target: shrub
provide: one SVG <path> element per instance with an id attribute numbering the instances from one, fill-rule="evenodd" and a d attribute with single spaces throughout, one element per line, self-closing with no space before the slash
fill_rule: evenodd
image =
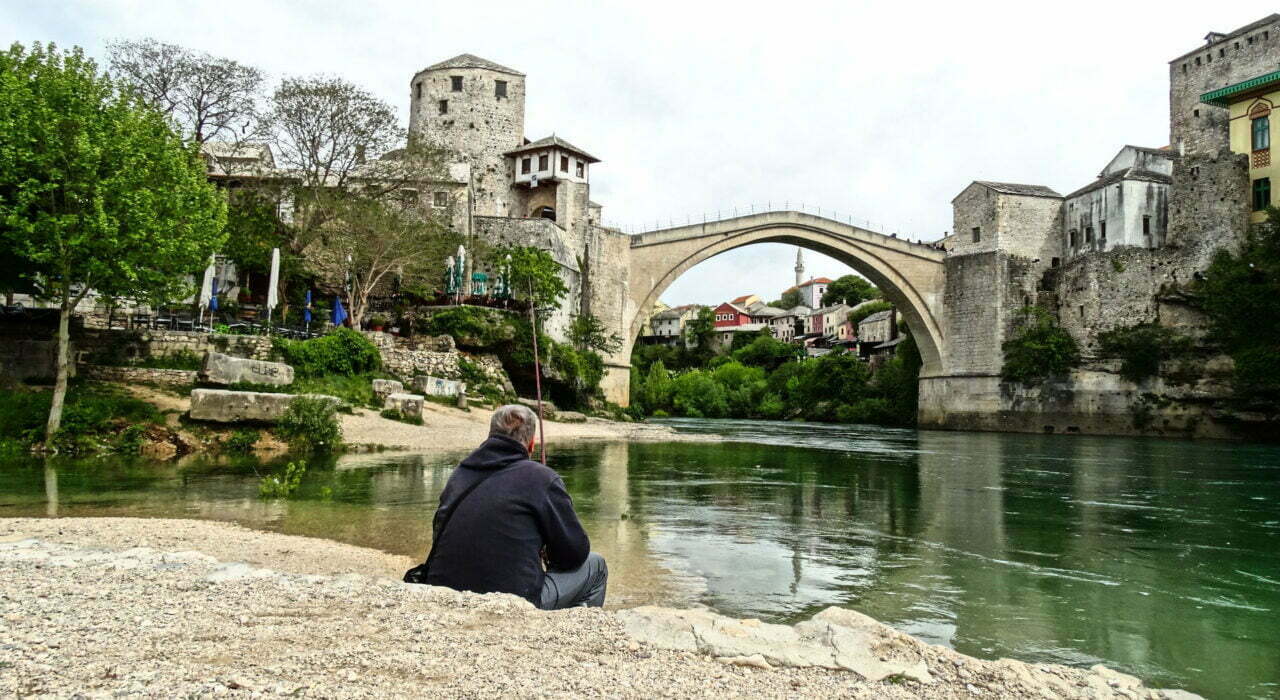
<path id="1" fill-rule="evenodd" d="M 1057 324 L 1049 313 L 1038 307 L 1024 307 L 1019 330 L 1001 346 L 1005 356 L 1002 377 L 1006 381 L 1025 383 L 1036 382 L 1052 376 L 1064 375 L 1080 361 L 1078 348 L 1073 338 Z"/>
<path id="2" fill-rule="evenodd" d="M 302 341 L 296 341 L 278 338 L 272 340 L 277 351 L 299 376 L 312 377 L 331 374 L 350 375 L 370 373 L 381 368 L 381 356 L 376 346 L 357 331 L 347 328 L 340 328 L 321 337 Z"/>
<path id="3" fill-rule="evenodd" d="M 511 322 L 513 317 L 509 314 L 472 307 L 459 307 L 435 313 L 426 324 L 424 332 L 431 335 L 450 335 L 460 347 L 486 349 L 512 341 L 517 332 Z"/>
<path id="4" fill-rule="evenodd" d="M 380 411 L 381 417 L 413 425 L 421 426 L 425 423 L 420 415 L 409 416 L 394 408 L 391 408 Z"/>
<path id="5" fill-rule="evenodd" d="M 1174 330 L 1152 323 L 1145 323 L 1116 329 L 1099 334 L 1100 349 L 1103 355 L 1122 359 L 1121 376 L 1131 381 L 1136 382 L 1158 374 L 1161 362 L 1186 354 L 1192 349 L 1191 340 Z"/>
<path id="6" fill-rule="evenodd" d="M 677 414 L 690 417 L 720 418 L 728 415 L 728 405 L 724 389 L 708 372 L 694 370 L 676 377 L 672 383 L 673 407 Z"/>
<path id="7" fill-rule="evenodd" d="M 307 469 L 306 462 L 301 461 L 292 461 L 287 464 L 285 471 L 281 474 L 269 474 L 261 479 L 259 485 L 259 496 L 264 499 L 275 498 L 287 498 L 296 492 Z"/>
<path id="8" fill-rule="evenodd" d="M 249 453 L 260 438 L 260 431 L 253 429 L 241 429 L 236 431 L 228 438 L 224 444 L 224 448 L 228 451 L 234 453 Z"/>
<path id="9" fill-rule="evenodd" d="M 277 433 L 289 443 L 290 449 L 305 452 L 330 452 L 339 450 L 342 445 L 342 430 L 336 415 L 336 408 L 330 400 L 321 398 L 305 396 L 297 396 L 291 402 L 277 425 Z"/>

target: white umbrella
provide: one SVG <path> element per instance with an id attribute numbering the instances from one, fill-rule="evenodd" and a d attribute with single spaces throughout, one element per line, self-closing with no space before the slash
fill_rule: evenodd
<path id="1" fill-rule="evenodd" d="M 279 277 L 280 257 L 279 248 L 273 248 L 271 262 L 268 291 L 267 299 L 268 315 L 268 333 L 271 329 L 271 322 L 272 312 L 278 302 L 278 294 L 277 289 Z"/>
<path id="2" fill-rule="evenodd" d="M 202 283 L 198 299 L 198 305 L 200 310 L 201 320 L 203 322 L 203 310 L 209 307 L 212 296 L 212 290 L 213 280 L 216 274 L 214 259 L 211 255 L 210 262 L 204 272 Z"/>

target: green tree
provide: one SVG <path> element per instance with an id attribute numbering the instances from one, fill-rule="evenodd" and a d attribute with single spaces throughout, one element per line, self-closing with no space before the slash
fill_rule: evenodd
<path id="1" fill-rule="evenodd" d="M 802 300 L 800 292 L 798 288 L 793 288 L 783 293 L 780 299 L 768 303 L 769 306 L 785 309 L 790 309 L 802 305 Z"/>
<path id="2" fill-rule="evenodd" d="M 709 358 L 712 353 L 712 342 L 714 334 L 715 322 L 714 310 L 709 307 L 702 307 L 696 317 L 687 322 L 685 328 L 686 343 L 693 345 L 698 355 L 704 358 Z"/>
<path id="3" fill-rule="evenodd" d="M 839 304 L 853 306 L 863 301 L 882 297 L 881 290 L 859 275 L 844 275 L 832 282 L 823 295 L 820 302 L 823 307 Z"/>
<path id="4" fill-rule="evenodd" d="M 651 413 L 658 410 L 666 410 L 670 408 L 672 385 L 671 376 L 660 359 L 651 365 L 643 385 L 641 397 L 642 402 L 646 409 Z"/>
<path id="5" fill-rule="evenodd" d="M 1059 326 L 1048 312 L 1038 307 L 1031 306 L 1022 309 L 1019 329 L 1002 347 L 1004 358 L 1002 378 L 1007 381 L 1031 383 L 1053 376 L 1065 375 L 1069 370 L 1079 364 L 1080 356 L 1076 342 L 1066 331 Z"/>
<path id="6" fill-rule="evenodd" d="M 751 343 L 733 353 L 733 359 L 745 365 L 760 367 L 770 372 L 775 370 L 787 362 L 797 360 L 802 350 L 798 346 L 778 340 L 769 334 L 762 334 L 754 339 Z"/>
<path id="7" fill-rule="evenodd" d="M 596 317 L 590 314 L 574 315 L 568 331 L 568 336 L 571 343 L 581 351 L 592 351 L 606 355 L 611 355 L 619 351 L 622 345 L 622 340 L 617 334 L 613 333 Z"/>
<path id="8" fill-rule="evenodd" d="M 497 248 L 494 252 L 494 259 L 501 265 L 507 265 L 506 259 L 510 257 L 509 265 L 512 290 L 516 298 L 531 299 L 539 309 L 558 309 L 564 296 L 568 290 L 560 274 L 560 266 L 551 256 L 549 252 L 535 247 L 521 247 L 511 246 Z"/>
<path id="9" fill-rule="evenodd" d="M 892 309 L 893 305 L 890 302 L 881 300 L 872 301 L 850 311 L 848 318 L 849 322 L 855 326 L 861 321 L 872 314 Z"/>
<path id="10" fill-rule="evenodd" d="M 69 320 L 78 304 L 91 289 L 112 297 L 173 297 L 188 286 L 186 275 L 199 271 L 223 241 L 226 212 L 225 198 L 206 180 L 204 164 L 194 149 L 173 133 L 162 114 L 142 105 L 133 94 L 120 88 L 77 48 L 67 53 L 36 43 L 29 52 L 18 43 L 0 55 L 0 181 L 0 234 L 7 250 L 40 272 L 42 293 L 60 308 L 56 382 L 46 429 L 46 443 L 59 429 L 67 386 Z"/>
<path id="11" fill-rule="evenodd" d="M 1218 253 L 1196 288 L 1200 304 L 1210 319 L 1214 339 L 1232 355 L 1235 364 L 1233 382 L 1237 398 L 1273 414 L 1280 412 L 1280 304 L 1275 303 L 1280 296 L 1280 209 L 1268 208 L 1266 221 L 1252 228 L 1238 254 L 1225 250 Z"/>

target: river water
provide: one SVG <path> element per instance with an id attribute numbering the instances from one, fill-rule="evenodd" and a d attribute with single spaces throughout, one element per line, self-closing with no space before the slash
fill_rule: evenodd
<path id="1" fill-rule="evenodd" d="M 708 605 L 725 614 L 782 622 L 801 620 L 830 605 L 851 607 L 933 643 L 985 658 L 1009 657 L 1084 666 L 1101 663 L 1133 673 L 1156 686 L 1181 687 L 1212 697 L 1280 697 L 1280 446 L 1104 437 L 926 432 L 859 426 L 674 419 L 666 422 L 683 431 L 721 435 L 725 442 L 552 446 L 549 462 L 562 474 L 596 548 L 611 562 L 610 604 Z M 297 499 L 267 502 L 257 499 L 258 477 L 274 465 L 196 459 L 177 465 L 113 459 L 66 462 L 0 461 L 0 515 L 191 517 L 232 521 L 285 533 L 318 536 L 421 558 L 429 545 L 428 526 L 438 494 L 459 455 L 431 456 L 385 453 L 347 456 L 330 463 L 312 460 Z"/>

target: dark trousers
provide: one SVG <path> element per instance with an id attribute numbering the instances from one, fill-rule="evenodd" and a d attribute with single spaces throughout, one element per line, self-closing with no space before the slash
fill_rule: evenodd
<path id="1" fill-rule="evenodd" d="M 538 607 L 544 610 L 555 610 L 576 607 L 602 607 L 605 601 L 608 573 L 605 558 L 592 551 L 583 564 L 573 571 L 550 571 L 546 573 Z"/>

